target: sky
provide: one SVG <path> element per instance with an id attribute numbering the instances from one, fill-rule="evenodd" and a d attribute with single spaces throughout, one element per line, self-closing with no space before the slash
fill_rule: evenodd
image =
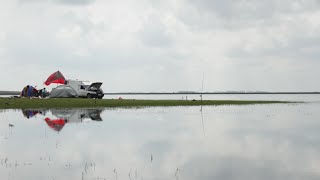
<path id="1" fill-rule="evenodd" d="M 110 0 L 0 0 L 0 90 L 21 90 L 27 83 L 41 88 L 49 75 L 58 70 L 68 79 L 78 79 L 92 82 L 97 81 L 104 82 L 102 87 L 105 92 L 165 92 L 188 91 L 320 91 L 320 86 L 318 82 L 320 62 L 320 1 L 314 0 L 239 0 L 235 1 L 229 0 L 124 0 L 120 1 Z"/>

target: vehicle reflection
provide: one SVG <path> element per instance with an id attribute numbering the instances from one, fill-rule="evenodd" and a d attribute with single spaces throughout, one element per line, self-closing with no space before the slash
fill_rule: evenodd
<path id="1" fill-rule="evenodd" d="M 41 116 L 49 127 L 54 130 L 60 132 L 67 122 L 68 123 L 79 123 L 91 121 L 102 121 L 102 119 L 100 115 L 103 111 L 103 109 L 53 109 L 49 110 L 22 110 L 22 114 L 27 118 L 29 119 L 34 117 Z"/>
<path id="2" fill-rule="evenodd" d="M 56 116 L 57 118 L 61 118 L 66 120 L 69 122 L 75 122 L 77 123 L 82 122 L 87 119 L 88 119 L 96 121 L 102 121 L 102 119 L 100 115 L 103 110 L 104 109 L 53 109 L 49 111 L 51 111 L 52 115 Z"/>

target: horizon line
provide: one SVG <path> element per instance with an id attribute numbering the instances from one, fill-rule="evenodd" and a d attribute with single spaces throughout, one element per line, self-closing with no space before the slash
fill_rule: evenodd
<path id="1" fill-rule="evenodd" d="M 166 95 L 185 94 L 199 94 L 197 95 L 206 94 L 320 94 L 320 91 L 224 91 L 208 92 L 188 91 L 180 91 L 176 92 L 106 92 L 103 94 L 108 95 Z M 20 93 L 20 91 L 0 91 L 0 95 L 19 95 Z"/>

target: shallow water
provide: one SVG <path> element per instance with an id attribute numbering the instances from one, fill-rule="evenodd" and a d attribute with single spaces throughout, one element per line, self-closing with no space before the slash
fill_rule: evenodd
<path id="1" fill-rule="evenodd" d="M 203 100 L 271 100 L 292 101 L 315 102 L 320 102 L 320 94 L 203 94 L 202 96 Z M 195 99 L 196 100 L 200 100 L 201 98 L 200 94 L 160 94 L 154 95 L 150 94 L 148 95 L 106 95 L 105 94 L 104 99 L 117 99 L 121 97 L 123 99 L 160 99 L 181 100 L 191 100 Z"/>
<path id="2" fill-rule="evenodd" d="M 0 179 L 31 179 L 35 180 L 86 179 L 191 179 L 299 179 L 320 179 L 320 130 L 320 103 L 311 103 L 228 106 L 204 106 L 201 111 L 201 107 L 163 107 L 131 109 L 124 108 L 106 109 L 70 109 L 32 110 L 28 111 L 14 110 L 0 110 Z"/>

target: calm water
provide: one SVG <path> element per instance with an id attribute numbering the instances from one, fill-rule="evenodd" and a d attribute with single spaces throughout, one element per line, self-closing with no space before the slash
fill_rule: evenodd
<path id="1" fill-rule="evenodd" d="M 318 95 L 310 95 L 306 97 L 295 96 L 296 100 L 308 101 L 308 103 L 235 106 L 204 106 L 200 112 L 200 107 L 165 107 L 130 109 L 123 108 L 109 109 L 88 109 L 14 110 L 0 111 L 0 179 L 24 179 L 43 180 L 86 179 L 91 180 L 116 179 L 187 179 L 226 179 L 267 179 L 320 179 L 320 104 Z"/>
<path id="2" fill-rule="evenodd" d="M 203 97 L 204 100 L 274 100 L 293 101 L 297 101 L 320 102 L 320 94 L 204 94 Z M 175 95 L 173 94 L 169 95 L 165 94 L 163 95 L 106 95 L 105 94 L 104 99 L 117 99 L 121 97 L 121 98 L 126 99 L 162 99 L 183 100 L 191 100 L 195 99 L 196 100 L 200 100 L 201 98 L 199 94 L 183 94 Z"/>

